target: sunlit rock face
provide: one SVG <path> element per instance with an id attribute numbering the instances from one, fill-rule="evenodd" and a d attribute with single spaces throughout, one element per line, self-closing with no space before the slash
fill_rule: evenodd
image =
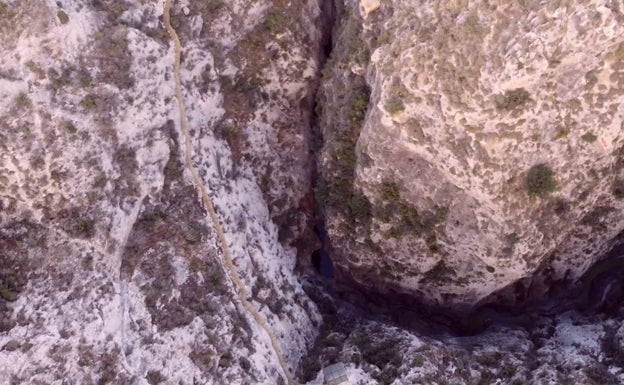
<path id="1" fill-rule="evenodd" d="M 471 305 L 515 282 L 520 282 L 505 300 L 515 302 L 546 291 L 549 281 L 578 278 L 589 265 L 609 249 L 623 226 L 621 219 L 624 193 L 622 116 L 624 87 L 624 16 L 612 2 L 470 2 L 427 2 L 393 1 L 361 17 L 356 3 L 344 14 L 321 92 L 324 147 L 319 163 L 323 176 L 316 191 L 324 205 L 337 268 L 363 285 L 383 290 L 392 287 L 412 293 L 435 305 Z M 527 277 L 540 270 L 540 277 L 531 287 Z"/>

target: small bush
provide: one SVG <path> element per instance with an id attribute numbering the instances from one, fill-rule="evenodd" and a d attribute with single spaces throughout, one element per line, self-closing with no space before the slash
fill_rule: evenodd
<path id="1" fill-rule="evenodd" d="M 75 125 L 70 121 L 66 121 L 63 126 L 64 129 L 70 134 L 75 134 L 77 131 L 77 129 Z"/>
<path id="2" fill-rule="evenodd" d="M 362 90 L 364 91 L 359 92 L 353 101 L 351 106 L 350 117 L 351 122 L 359 126 L 363 123 L 368 107 L 370 97 L 368 91 Z"/>
<path id="3" fill-rule="evenodd" d="M 25 92 L 21 92 L 15 97 L 14 102 L 15 106 L 21 109 L 23 109 L 27 108 L 31 106 L 31 101 L 27 94 Z"/>
<path id="4" fill-rule="evenodd" d="M 97 106 L 96 98 L 92 95 L 88 95 L 86 96 L 81 99 L 80 104 L 84 109 L 88 110 L 92 110 L 96 108 Z"/>
<path id="5" fill-rule="evenodd" d="M 555 139 L 561 139 L 567 136 L 570 132 L 571 131 L 567 128 L 562 126 L 558 128 L 555 135 Z"/>
<path id="6" fill-rule="evenodd" d="M 226 124 L 222 124 L 217 127 L 216 134 L 218 138 L 225 140 L 229 147 L 232 153 L 233 160 L 236 165 L 240 164 L 246 144 L 246 138 L 244 134 L 240 128 L 232 125 Z"/>
<path id="7" fill-rule="evenodd" d="M 80 210 L 79 208 L 74 208 L 70 209 L 64 209 L 58 212 L 58 216 L 63 221 L 62 228 L 70 235 L 79 238 L 87 239 L 92 238 L 95 234 L 95 220 L 91 218 L 89 214 Z"/>
<path id="8" fill-rule="evenodd" d="M 581 136 L 581 137 L 585 142 L 592 143 L 596 141 L 597 140 L 597 136 L 590 132 L 589 132 Z"/>
<path id="9" fill-rule="evenodd" d="M 63 68 L 60 73 L 54 68 L 50 68 L 47 73 L 49 81 L 49 87 L 54 90 L 57 91 L 66 86 L 70 85 L 71 83 L 72 70 L 69 68 Z"/>
<path id="10" fill-rule="evenodd" d="M 396 114 L 405 110 L 405 105 L 403 101 L 405 98 L 409 96 L 409 92 L 407 89 L 398 78 L 395 78 L 388 92 L 389 94 L 384 107 L 385 107 L 386 111 L 392 115 Z"/>
<path id="11" fill-rule="evenodd" d="M 382 192 L 381 196 L 384 201 L 392 202 L 396 202 L 400 201 L 400 192 L 399 188 L 397 184 L 393 182 L 384 182 L 381 187 Z"/>
<path id="12" fill-rule="evenodd" d="M 340 143 L 341 146 L 336 149 L 336 160 L 339 166 L 343 172 L 351 174 L 355 168 L 357 160 L 357 158 L 355 150 L 355 146 L 347 143 Z"/>
<path id="13" fill-rule="evenodd" d="M 218 366 L 223 368 L 224 367 L 230 367 L 232 363 L 233 358 L 231 352 L 225 352 L 220 358 L 218 362 Z"/>
<path id="14" fill-rule="evenodd" d="M 529 170 L 526 177 L 526 188 L 529 195 L 544 198 L 556 189 L 556 183 L 553 171 L 545 164 L 539 164 L 532 167 Z"/>
<path id="15" fill-rule="evenodd" d="M 362 194 L 355 193 L 351 198 L 348 203 L 351 214 L 356 218 L 365 219 L 370 215 L 371 207 L 370 202 L 367 197 Z"/>
<path id="16" fill-rule="evenodd" d="M 147 372 L 146 378 L 149 384 L 152 385 L 156 385 L 166 381 L 166 377 L 163 376 L 160 371 L 156 370 L 151 370 Z"/>
<path id="17" fill-rule="evenodd" d="M 503 110 L 511 111 L 522 107 L 527 104 L 530 99 L 530 94 L 526 89 L 522 88 L 517 88 L 517 89 L 506 91 L 504 95 L 500 96 L 499 97 L 496 103 L 498 109 Z"/>
<path id="18" fill-rule="evenodd" d="M 354 333 L 353 342 L 360 352 L 364 361 L 376 366 L 383 370 L 389 366 L 399 367 L 403 362 L 403 358 L 400 351 L 400 342 L 398 339 L 386 336 L 381 333 L 374 333 L 372 334 L 368 331 L 360 330 Z"/>
<path id="19" fill-rule="evenodd" d="M 69 16 L 63 10 L 59 10 L 57 14 L 57 16 L 61 24 L 67 24 L 69 21 Z"/>
<path id="20" fill-rule="evenodd" d="M 22 288 L 20 283 L 13 272 L 7 269 L 0 269 L 0 299 L 11 302 L 17 300 L 18 295 Z"/>

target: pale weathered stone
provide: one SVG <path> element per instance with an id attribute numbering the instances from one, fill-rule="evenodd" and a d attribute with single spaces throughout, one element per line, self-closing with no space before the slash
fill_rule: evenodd
<path id="1" fill-rule="evenodd" d="M 380 0 L 360 0 L 360 11 L 363 17 L 367 16 L 372 12 L 378 9 L 381 5 Z"/>
<path id="2" fill-rule="evenodd" d="M 368 41 L 372 54 L 367 79 L 372 89 L 369 109 L 358 140 L 354 192 L 361 191 L 371 203 L 371 221 L 359 225 L 356 231 L 345 231 L 343 225 L 353 220 L 331 210 L 328 221 L 338 265 L 362 282 L 375 282 L 376 289 L 394 285 L 437 304 L 473 304 L 494 292 L 541 269 L 550 279 L 575 278 L 610 247 L 614 238 L 622 229 L 621 169 L 624 140 L 622 121 L 624 94 L 624 27 L 619 10 L 599 1 L 577 2 L 573 5 L 507 2 L 494 4 L 456 2 L 445 7 L 429 2 L 394 2 L 392 14 L 381 27 L 369 19 L 361 20 L 364 31 L 380 28 L 387 35 Z M 538 172 L 534 192 L 527 188 L 527 176 L 531 167 L 542 164 L 551 171 L 556 187 L 544 186 Z M 527 284 L 516 293 L 522 298 L 529 289 Z M 384 188 L 391 188 L 393 196 L 384 195 Z"/>

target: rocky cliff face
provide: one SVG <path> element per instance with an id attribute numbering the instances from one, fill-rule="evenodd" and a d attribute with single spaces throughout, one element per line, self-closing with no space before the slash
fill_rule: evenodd
<path id="1" fill-rule="evenodd" d="M 108 384 L 279 383 L 287 380 L 267 335 L 242 303 L 223 258 L 224 245 L 220 243 L 184 161 L 186 154 L 174 88 L 173 47 L 162 23 L 163 4 L 156 2 L 114 1 L 19 1 L 1 2 L 0 133 L 0 373 L 0 384 Z M 238 275 L 250 296 L 246 299 L 272 329 L 288 365 L 293 368 L 315 336 L 319 315 L 293 274 L 299 240 L 311 219 L 309 140 L 308 122 L 320 48 L 318 3 L 293 6 L 281 1 L 175 2 L 171 19 L 182 41 L 181 85 L 188 119 L 193 163 L 213 200 Z"/>
<path id="2" fill-rule="evenodd" d="M 421 302 L 453 309 L 486 302 L 513 304 L 544 294 L 558 281 L 573 281 L 618 241 L 624 188 L 620 75 L 624 61 L 621 13 L 615 2 L 505 2 L 321 1 L 250 0 L 174 2 L 169 19 L 181 42 L 181 66 L 176 70 L 173 44 L 163 25 L 165 9 L 160 2 L 103 0 L 87 1 L 0 0 L 0 279 L 0 384 L 255 384 L 322 383 L 321 366 L 341 361 L 354 384 L 448 383 L 453 384 L 618 384 L 624 379 L 622 259 L 593 266 L 570 296 L 560 293 L 521 311 L 503 311 L 496 305 L 478 306 L 459 331 L 448 328 L 455 320 L 414 305 Z M 326 246 L 337 267 L 338 283 L 304 275 L 312 251 L 320 245 L 313 235 L 314 219 L 325 218 L 331 244 Z M 411 306 L 383 307 L 389 292 L 401 292 Z M 178 76 L 185 109 L 179 108 L 175 87 Z M 189 135 L 181 128 L 186 117 Z"/>
<path id="3" fill-rule="evenodd" d="M 346 4 L 335 52 L 325 72 L 322 94 L 324 147 L 320 163 L 323 177 L 316 190 L 324 204 L 336 262 L 343 273 L 361 284 L 411 293 L 436 306 L 472 305 L 515 282 L 515 286 L 503 294 L 508 303 L 524 302 L 528 297 L 541 296 L 553 281 L 574 280 L 594 261 L 612 247 L 621 231 L 622 195 L 622 70 L 623 66 L 622 11 L 612 2 L 494 2 L 366 2 Z"/>

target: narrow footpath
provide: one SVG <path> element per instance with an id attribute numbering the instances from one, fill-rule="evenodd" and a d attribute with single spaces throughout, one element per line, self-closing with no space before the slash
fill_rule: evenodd
<path id="1" fill-rule="evenodd" d="M 200 194 L 203 203 L 208 211 L 223 251 L 223 257 L 227 273 L 236 289 L 239 300 L 260 328 L 262 328 L 269 338 L 280 365 L 289 384 L 297 385 L 289 371 L 280 349 L 277 339 L 267 323 L 248 300 L 248 292 L 233 263 L 230 251 L 219 219 L 216 213 L 207 189 L 198 172 L 192 163 L 192 148 L 187 123 L 187 118 L 182 93 L 180 77 L 181 44 L 175 29 L 171 26 L 170 19 L 171 0 L 165 0 L 163 15 L 164 24 L 174 46 L 174 68 L 175 90 L 180 116 L 180 128 L 185 142 L 185 163 Z"/>

